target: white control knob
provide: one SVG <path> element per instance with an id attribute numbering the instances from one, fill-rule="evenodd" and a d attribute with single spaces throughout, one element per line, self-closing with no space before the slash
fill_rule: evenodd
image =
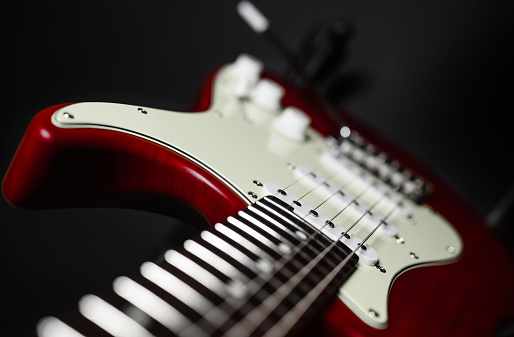
<path id="1" fill-rule="evenodd" d="M 267 79 L 260 79 L 257 83 L 251 92 L 250 97 L 253 103 L 262 108 L 275 111 L 280 110 L 281 106 L 281 100 L 284 95 L 284 89 L 277 83 Z"/>
<path id="2" fill-rule="evenodd" d="M 299 142 L 305 140 L 306 135 L 306 131 L 310 124 L 310 120 L 309 116 L 299 109 L 292 107 L 288 107 L 284 109 L 283 113 L 279 116 L 273 121 L 273 125 L 278 132 L 284 136 L 292 140 Z"/>
<path id="3" fill-rule="evenodd" d="M 262 62 L 255 58 L 247 54 L 241 54 L 231 66 L 230 64 L 230 70 L 237 78 L 235 89 L 236 95 L 239 97 L 246 97 L 248 94 L 251 87 L 256 84 L 260 76 L 263 66 Z"/>

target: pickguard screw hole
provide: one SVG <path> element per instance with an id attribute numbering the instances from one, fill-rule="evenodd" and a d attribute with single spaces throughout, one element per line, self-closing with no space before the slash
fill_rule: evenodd
<path id="1" fill-rule="evenodd" d="M 257 194 L 252 191 L 249 191 L 248 193 L 252 198 L 256 199 L 258 198 Z"/>
<path id="2" fill-rule="evenodd" d="M 257 180 L 253 180 L 253 182 L 256 186 L 261 187 L 264 185 L 259 181 Z"/>
<path id="3" fill-rule="evenodd" d="M 373 309 L 369 309 L 368 313 L 370 317 L 377 318 L 379 317 L 379 314 L 374 310 Z"/>

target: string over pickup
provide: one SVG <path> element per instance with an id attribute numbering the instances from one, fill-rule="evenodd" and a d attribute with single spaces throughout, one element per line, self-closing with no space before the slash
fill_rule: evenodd
<path id="1" fill-rule="evenodd" d="M 337 209 L 344 209 L 345 214 L 349 214 L 358 219 L 363 213 L 368 213 L 363 223 L 368 225 L 370 230 L 381 224 L 382 224 L 377 230 L 377 234 L 393 237 L 399 234 L 397 229 L 383 218 L 391 211 L 392 208 L 403 214 L 409 214 L 411 210 L 407 205 L 401 204 L 397 197 L 388 193 L 385 187 L 376 184 L 374 178 L 369 176 L 360 176 L 356 173 L 350 173 L 346 172 L 338 175 L 346 175 L 339 180 L 347 180 L 342 183 L 338 181 L 333 182 L 319 174 L 312 171 L 305 167 L 299 166 L 295 168 L 295 177 L 304 185 L 314 193 L 318 194 L 323 200 L 333 205 Z M 334 176 L 335 181 L 339 176 Z M 348 186 L 343 190 L 342 186 Z"/>

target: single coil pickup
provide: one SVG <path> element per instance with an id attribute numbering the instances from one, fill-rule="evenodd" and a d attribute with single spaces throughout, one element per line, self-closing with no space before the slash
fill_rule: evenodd
<path id="1" fill-rule="evenodd" d="M 263 187 L 265 194 L 274 196 L 287 204 L 292 207 L 292 212 L 320 231 L 334 241 L 339 240 L 352 250 L 356 252 L 359 257 L 359 261 L 367 265 L 375 265 L 378 260 L 378 254 L 375 249 L 366 243 L 361 247 L 362 240 L 358 237 L 351 233 L 347 232 L 345 228 L 340 225 L 333 222 L 326 216 L 315 211 L 313 207 L 304 202 L 298 203 L 298 197 L 286 191 L 281 187 L 273 183 L 265 183 Z M 385 227 L 381 225 L 379 228 Z"/>
<path id="2" fill-rule="evenodd" d="M 388 222 L 382 219 L 393 209 L 397 212 L 406 216 L 410 214 L 411 210 L 406 204 L 401 202 L 398 198 L 390 193 L 385 186 L 375 185 L 372 177 L 350 177 L 351 184 L 360 185 L 352 190 L 365 191 L 365 195 L 357 199 L 358 193 L 353 194 L 346 189 L 344 192 L 334 183 L 327 180 L 319 174 L 311 171 L 304 167 L 299 166 L 295 170 L 295 175 L 302 182 L 307 185 L 311 192 L 318 194 L 321 199 L 331 204 L 336 209 L 345 209 L 345 213 L 353 217 L 358 217 L 367 212 L 366 222 L 370 222 L 370 226 L 373 228 L 383 221 L 383 225 L 377 230 L 380 235 L 394 236 L 398 235 L 396 228 Z M 370 209 L 375 202 L 374 211 Z"/>

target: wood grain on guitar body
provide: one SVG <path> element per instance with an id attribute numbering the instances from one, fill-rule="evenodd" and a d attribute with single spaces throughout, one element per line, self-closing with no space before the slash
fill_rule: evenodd
<path id="1" fill-rule="evenodd" d="M 483 221 L 423 165 L 355 121 L 348 120 L 347 128 L 360 140 L 374 144 L 367 153 L 349 155 L 343 141 L 330 138 L 339 131 L 323 101 L 312 92 L 298 89 L 270 74 L 261 74 L 261 63 L 247 56 L 219 69 L 206 81 L 193 114 L 111 103 L 87 103 L 65 104 L 46 109 L 34 118 L 4 180 L 4 195 L 13 205 L 26 208 L 120 206 L 156 211 L 202 225 L 207 223 L 215 229 L 186 244 L 183 252 L 169 251 L 160 267 L 149 262 L 141 267 L 143 282 L 121 277 L 114 284 L 115 295 L 123 300 L 120 307 L 89 294 L 80 303 L 81 324 L 53 318 L 43 319 L 37 331 L 43 336 L 54 336 L 108 332 L 113 335 L 174 333 L 183 335 L 252 334 L 283 335 L 289 333 L 321 297 L 325 309 L 321 315 L 310 315 L 311 322 L 302 328 L 329 335 L 368 336 L 451 336 L 491 335 L 501 320 L 512 316 L 514 272 L 506 253 L 488 231 Z M 431 187 L 422 204 L 407 195 L 415 187 L 400 188 L 400 183 L 415 184 L 414 177 L 422 177 Z M 390 161 L 379 161 L 384 152 L 404 167 L 398 171 L 385 170 Z M 317 252 L 300 266 L 292 267 L 305 249 Z M 368 164 L 351 158 L 368 155 Z M 395 172 L 399 174 L 396 187 L 390 183 Z M 184 281 L 189 277 L 196 278 L 197 285 Z"/>

